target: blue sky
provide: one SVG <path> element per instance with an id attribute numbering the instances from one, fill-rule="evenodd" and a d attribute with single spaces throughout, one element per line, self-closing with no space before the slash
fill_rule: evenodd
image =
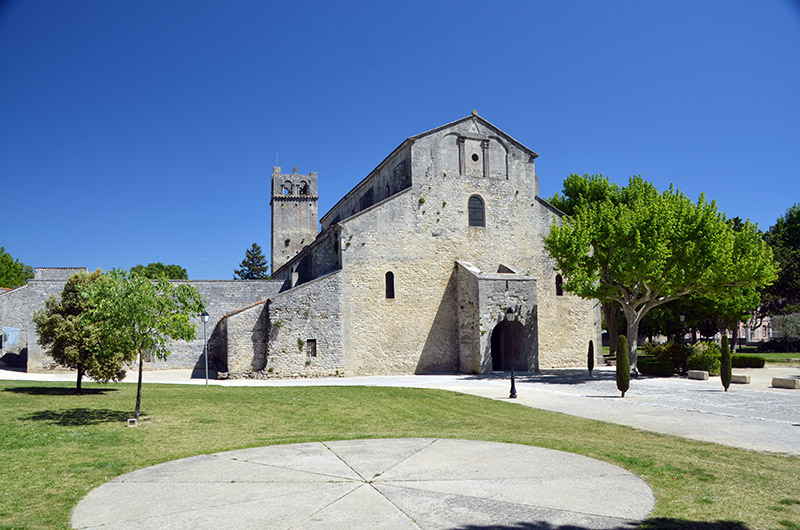
<path id="1" fill-rule="evenodd" d="M 319 172 L 320 216 L 408 137 L 468 115 L 473 109 L 536 152 L 541 196 L 553 196 L 569 173 L 604 173 L 619 184 L 638 173 L 662 189 L 672 183 L 695 200 L 704 191 L 727 215 L 752 219 L 765 230 L 800 197 L 800 3 L 791 0 L 737 1 L 438 1 L 352 2 L 14 0 L 0 3 L 0 175 L 3 199 L 0 246 L 31 266 L 129 267 L 156 261 L 181 264 L 194 279 L 229 279 L 252 242 L 259 242 L 269 259 L 269 179 L 277 154 L 284 171 Z"/>

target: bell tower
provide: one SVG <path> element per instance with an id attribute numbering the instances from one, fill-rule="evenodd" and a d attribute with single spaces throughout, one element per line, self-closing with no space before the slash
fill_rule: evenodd
<path id="1" fill-rule="evenodd" d="M 276 271 L 315 239 L 318 233 L 318 216 L 317 203 L 318 199 L 317 182 L 317 173 L 299 174 L 296 166 L 291 174 L 282 174 L 280 166 L 275 166 L 272 173 L 271 194 L 271 271 Z"/>

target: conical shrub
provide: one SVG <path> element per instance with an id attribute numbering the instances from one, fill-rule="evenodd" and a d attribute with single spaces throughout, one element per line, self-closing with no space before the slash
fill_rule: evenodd
<path id="1" fill-rule="evenodd" d="M 594 367 L 594 350 L 593 341 L 590 339 L 588 347 L 588 357 L 587 359 L 589 375 L 592 376 L 592 372 Z"/>
<path id="2" fill-rule="evenodd" d="M 730 350 L 727 336 L 723 335 L 722 339 L 721 354 L 721 362 L 720 373 L 721 381 L 725 391 L 727 391 L 732 379 L 732 366 Z"/>
<path id="3" fill-rule="evenodd" d="M 617 347 L 616 358 L 616 379 L 617 387 L 621 392 L 621 396 L 623 398 L 630 385 L 630 365 L 628 347 L 628 342 L 626 336 L 620 335 Z"/>

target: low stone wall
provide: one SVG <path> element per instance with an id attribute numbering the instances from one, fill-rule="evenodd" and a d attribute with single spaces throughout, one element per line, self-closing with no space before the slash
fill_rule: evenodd
<path id="1" fill-rule="evenodd" d="M 341 306 L 342 290 L 341 271 L 337 271 L 275 295 L 269 300 L 228 316 L 224 322 L 227 339 L 227 372 L 223 375 L 230 378 L 309 377 L 335 376 L 344 375 L 342 356 L 342 313 Z"/>

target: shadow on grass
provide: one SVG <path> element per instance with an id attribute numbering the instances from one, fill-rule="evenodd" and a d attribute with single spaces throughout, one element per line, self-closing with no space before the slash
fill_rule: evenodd
<path id="1" fill-rule="evenodd" d="M 87 395 L 98 395 L 118 391 L 114 388 L 82 388 L 81 394 L 77 394 L 75 387 L 49 387 L 27 386 L 21 387 L 12 387 L 2 390 L 5 392 L 34 395 L 55 396 L 61 396 L 68 395 L 72 396 Z"/>
<path id="2" fill-rule="evenodd" d="M 107 409 L 71 408 L 72 409 L 52 410 L 44 410 L 20 417 L 21 420 L 28 421 L 40 421 L 62 426 L 81 426 L 96 425 L 101 423 L 120 422 L 125 422 L 132 414 L 126 411 L 119 411 Z"/>
<path id="3" fill-rule="evenodd" d="M 635 528 L 641 530 L 750 530 L 748 526 L 735 521 L 698 522 L 667 518 L 647 519 L 641 526 L 634 523 L 622 523 L 611 526 L 585 526 L 568 524 L 564 525 L 551 524 L 545 521 L 537 522 L 524 522 L 500 525 L 469 525 L 454 527 L 454 530 L 575 530 L 587 530 L 597 528 L 604 528 L 608 530 L 631 530 Z"/>

